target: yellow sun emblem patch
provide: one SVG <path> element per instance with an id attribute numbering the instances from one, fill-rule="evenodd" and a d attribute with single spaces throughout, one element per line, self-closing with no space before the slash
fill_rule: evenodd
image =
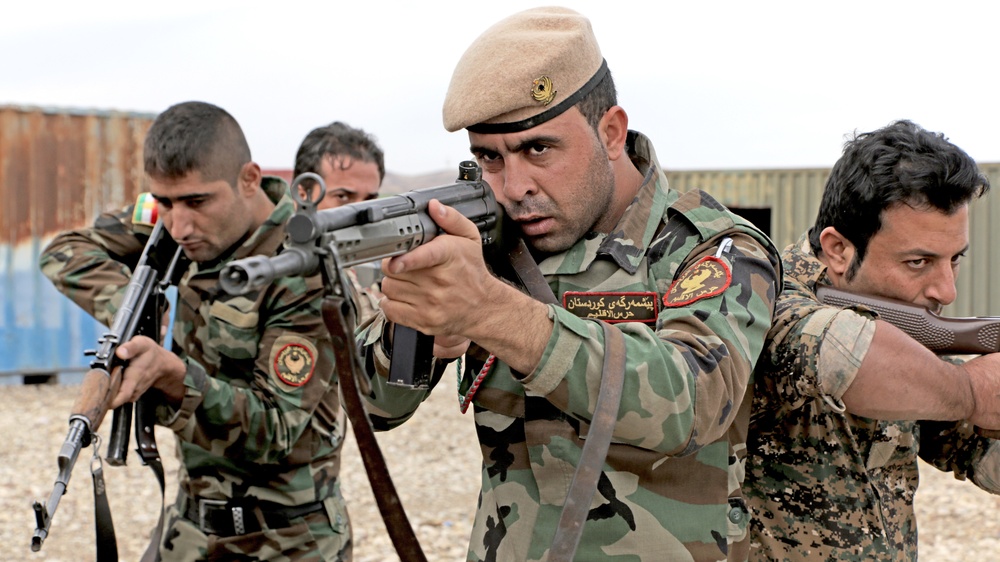
<path id="1" fill-rule="evenodd" d="M 274 358 L 273 369 L 276 376 L 284 383 L 294 387 L 303 386 L 313 375 L 315 364 L 315 358 L 312 351 L 306 346 L 299 343 L 289 343 L 280 348 Z"/>
<path id="2" fill-rule="evenodd" d="M 677 307 L 689 305 L 699 300 L 712 297 L 722 293 L 730 286 L 732 278 L 731 272 L 725 262 L 715 256 L 708 256 L 700 260 L 686 270 L 677 278 L 663 298 L 664 307 Z"/>

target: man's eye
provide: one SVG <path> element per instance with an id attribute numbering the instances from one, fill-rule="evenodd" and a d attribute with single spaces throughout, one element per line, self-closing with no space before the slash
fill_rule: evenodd
<path id="1" fill-rule="evenodd" d="M 541 154 L 548 150 L 547 146 L 540 144 L 532 144 L 528 149 L 531 153 L 536 155 Z"/>
<path id="2" fill-rule="evenodd" d="M 917 268 L 921 268 L 927 265 L 928 261 L 926 258 L 917 258 L 919 259 L 909 260 L 906 263 L 912 267 Z"/>

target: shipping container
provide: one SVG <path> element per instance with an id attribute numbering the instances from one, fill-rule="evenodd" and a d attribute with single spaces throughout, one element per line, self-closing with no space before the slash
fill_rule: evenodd
<path id="1" fill-rule="evenodd" d="M 0 374 L 32 374 L 80 370 L 88 364 L 82 350 L 95 348 L 102 327 L 57 291 L 39 272 L 38 259 L 40 252 L 58 231 L 90 225 L 99 212 L 128 205 L 144 188 L 142 157 L 143 139 L 156 114 L 93 110 L 0 105 L 0 278 Z"/>

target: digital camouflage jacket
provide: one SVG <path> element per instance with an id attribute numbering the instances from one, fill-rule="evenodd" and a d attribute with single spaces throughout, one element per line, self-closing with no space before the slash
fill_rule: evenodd
<path id="1" fill-rule="evenodd" d="M 647 137 L 630 132 L 629 154 L 647 179 L 612 233 L 588 235 L 569 249 L 538 264 L 562 306 L 549 305 L 554 328 L 537 369 L 523 378 L 513 377 L 508 366 L 497 360 L 472 400 L 483 459 L 482 490 L 468 554 L 468 560 L 542 560 L 546 556 L 588 430 L 599 387 L 604 352 L 603 331 L 597 320 L 606 320 L 625 335 L 627 360 L 623 396 L 612 441 L 575 560 L 632 561 L 745 559 L 745 552 L 730 552 L 730 544 L 746 536 L 747 513 L 741 493 L 749 403 L 744 394 L 769 325 L 780 274 L 777 252 L 765 236 L 700 190 L 681 194 L 669 188 Z M 376 426 L 386 430 L 407 419 L 428 393 L 386 386 L 386 354 L 379 339 L 384 328 L 381 317 L 358 333 L 378 374 L 372 377 L 371 414 Z M 471 346 L 458 392 L 464 395 L 488 356 L 487 350 Z"/>
<path id="2" fill-rule="evenodd" d="M 874 327 L 874 313 L 864 309 L 846 310 L 820 304 L 815 295 L 816 283 L 831 284 L 824 265 L 813 255 L 806 235 L 783 252 L 784 286 L 775 310 L 774 324 L 756 372 L 745 490 L 752 510 L 750 559 L 760 562 L 778 560 L 917 560 L 917 527 L 912 504 L 918 483 L 917 456 L 941 470 L 952 471 L 959 480 L 970 476 L 980 487 L 996 493 L 1000 488 L 1000 452 L 993 441 L 975 435 L 968 424 L 951 422 L 900 422 L 869 419 L 848 414 L 841 399 L 869 348 Z"/>
<path id="3" fill-rule="evenodd" d="M 219 272 L 229 261 L 253 255 L 273 255 L 284 239 L 284 224 L 296 208 L 282 179 L 265 177 L 262 186 L 276 206 L 267 220 L 228 256 L 210 263 L 192 263 L 178 285 L 172 349 L 187 364 L 186 393 L 180 408 L 158 407 L 159 423 L 175 431 L 181 460 L 178 504 L 164 534 L 166 552 L 180 543 L 193 544 L 205 538 L 187 540 L 191 522 L 177 521 L 177 513 L 184 513 L 186 497 L 219 500 L 248 497 L 290 506 L 323 501 L 330 523 L 310 528 L 314 535 L 339 535 L 335 551 L 349 544 L 350 530 L 339 489 L 340 452 L 344 434 L 331 340 L 321 317 L 322 282 L 319 276 L 281 278 L 258 292 L 231 297 L 218 287 Z M 61 233 L 46 248 L 41 259 L 42 270 L 58 289 L 107 326 L 117 308 L 150 229 L 132 223 L 132 207 L 121 213 L 100 215 L 92 228 Z M 250 542 L 264 554 L 296 549 L 297 535 L 308 536 L 300 529 L 294 533 L 270 531 L 265 540 L 251 537 Z M 246 555 L 256 552 L 245 545 L 227 546 Z M 323 559 L 336 559 L 336 552 Z"/>

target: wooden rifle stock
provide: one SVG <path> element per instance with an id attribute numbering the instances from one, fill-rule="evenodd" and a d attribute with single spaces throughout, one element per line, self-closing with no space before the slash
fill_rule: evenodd
<path id="1" fill-rule="evenodd" d="M 824 304 L 843 307 L 862 305 L 877 312 L 880 318 L 892 324 L 932 351 L 938 354 L 986 354 L 1000 351 L 1000 317 L 943 317 L 919 305 L 889 298 L 863 295 L 824 285 L 818 285 L 816 291 L 817 298 Z"/>
<path id="2" fill-rule="evenodd" d="M 36 525 L 31 547 L 33 551 L 39 551 L 48 535 L 52 519 L 62 495 L 66 493 L 72 472 L 81 451 L 92 443 L 112 401 L 119 391 L 127 362 L 116 357 L 117 347 L 141 333 L 158 340 L 160 320 L 165 309 L 164 290 L 176 281 L 182 268 L 178 267 L 182 252 L 170 237 L 162 223 L 157 223 L 153 230 L 131 277 L 121 304 L 108 329 L 98 340 L 99 349 L 83 352 L 93 357 L 69 417 L 70 429 L 57 457 L 59 471 L 50 498 L 45 504 L 34 502 Z M 117 560 L 117 547 L 104 492 L 103 477 L 92 466 L 95 482 L 95 504 L 100 500 L 104 505 L 95 505 L 98 518 L 107 517 L 106 521 L 98 521 L 97 532 L 98 560 Z M 132 404 L 127 404 L 115 410 L 112 433 L 108 447 L 107 461 L 113 465 L 124 465 L 132 418 Z M 145 455 L 142 462 L 149 464 L 149 460 Z M 155 442 L 150 447 L 155 451 Z M 99 458 L 95 448 L 95 459 Z"/>

